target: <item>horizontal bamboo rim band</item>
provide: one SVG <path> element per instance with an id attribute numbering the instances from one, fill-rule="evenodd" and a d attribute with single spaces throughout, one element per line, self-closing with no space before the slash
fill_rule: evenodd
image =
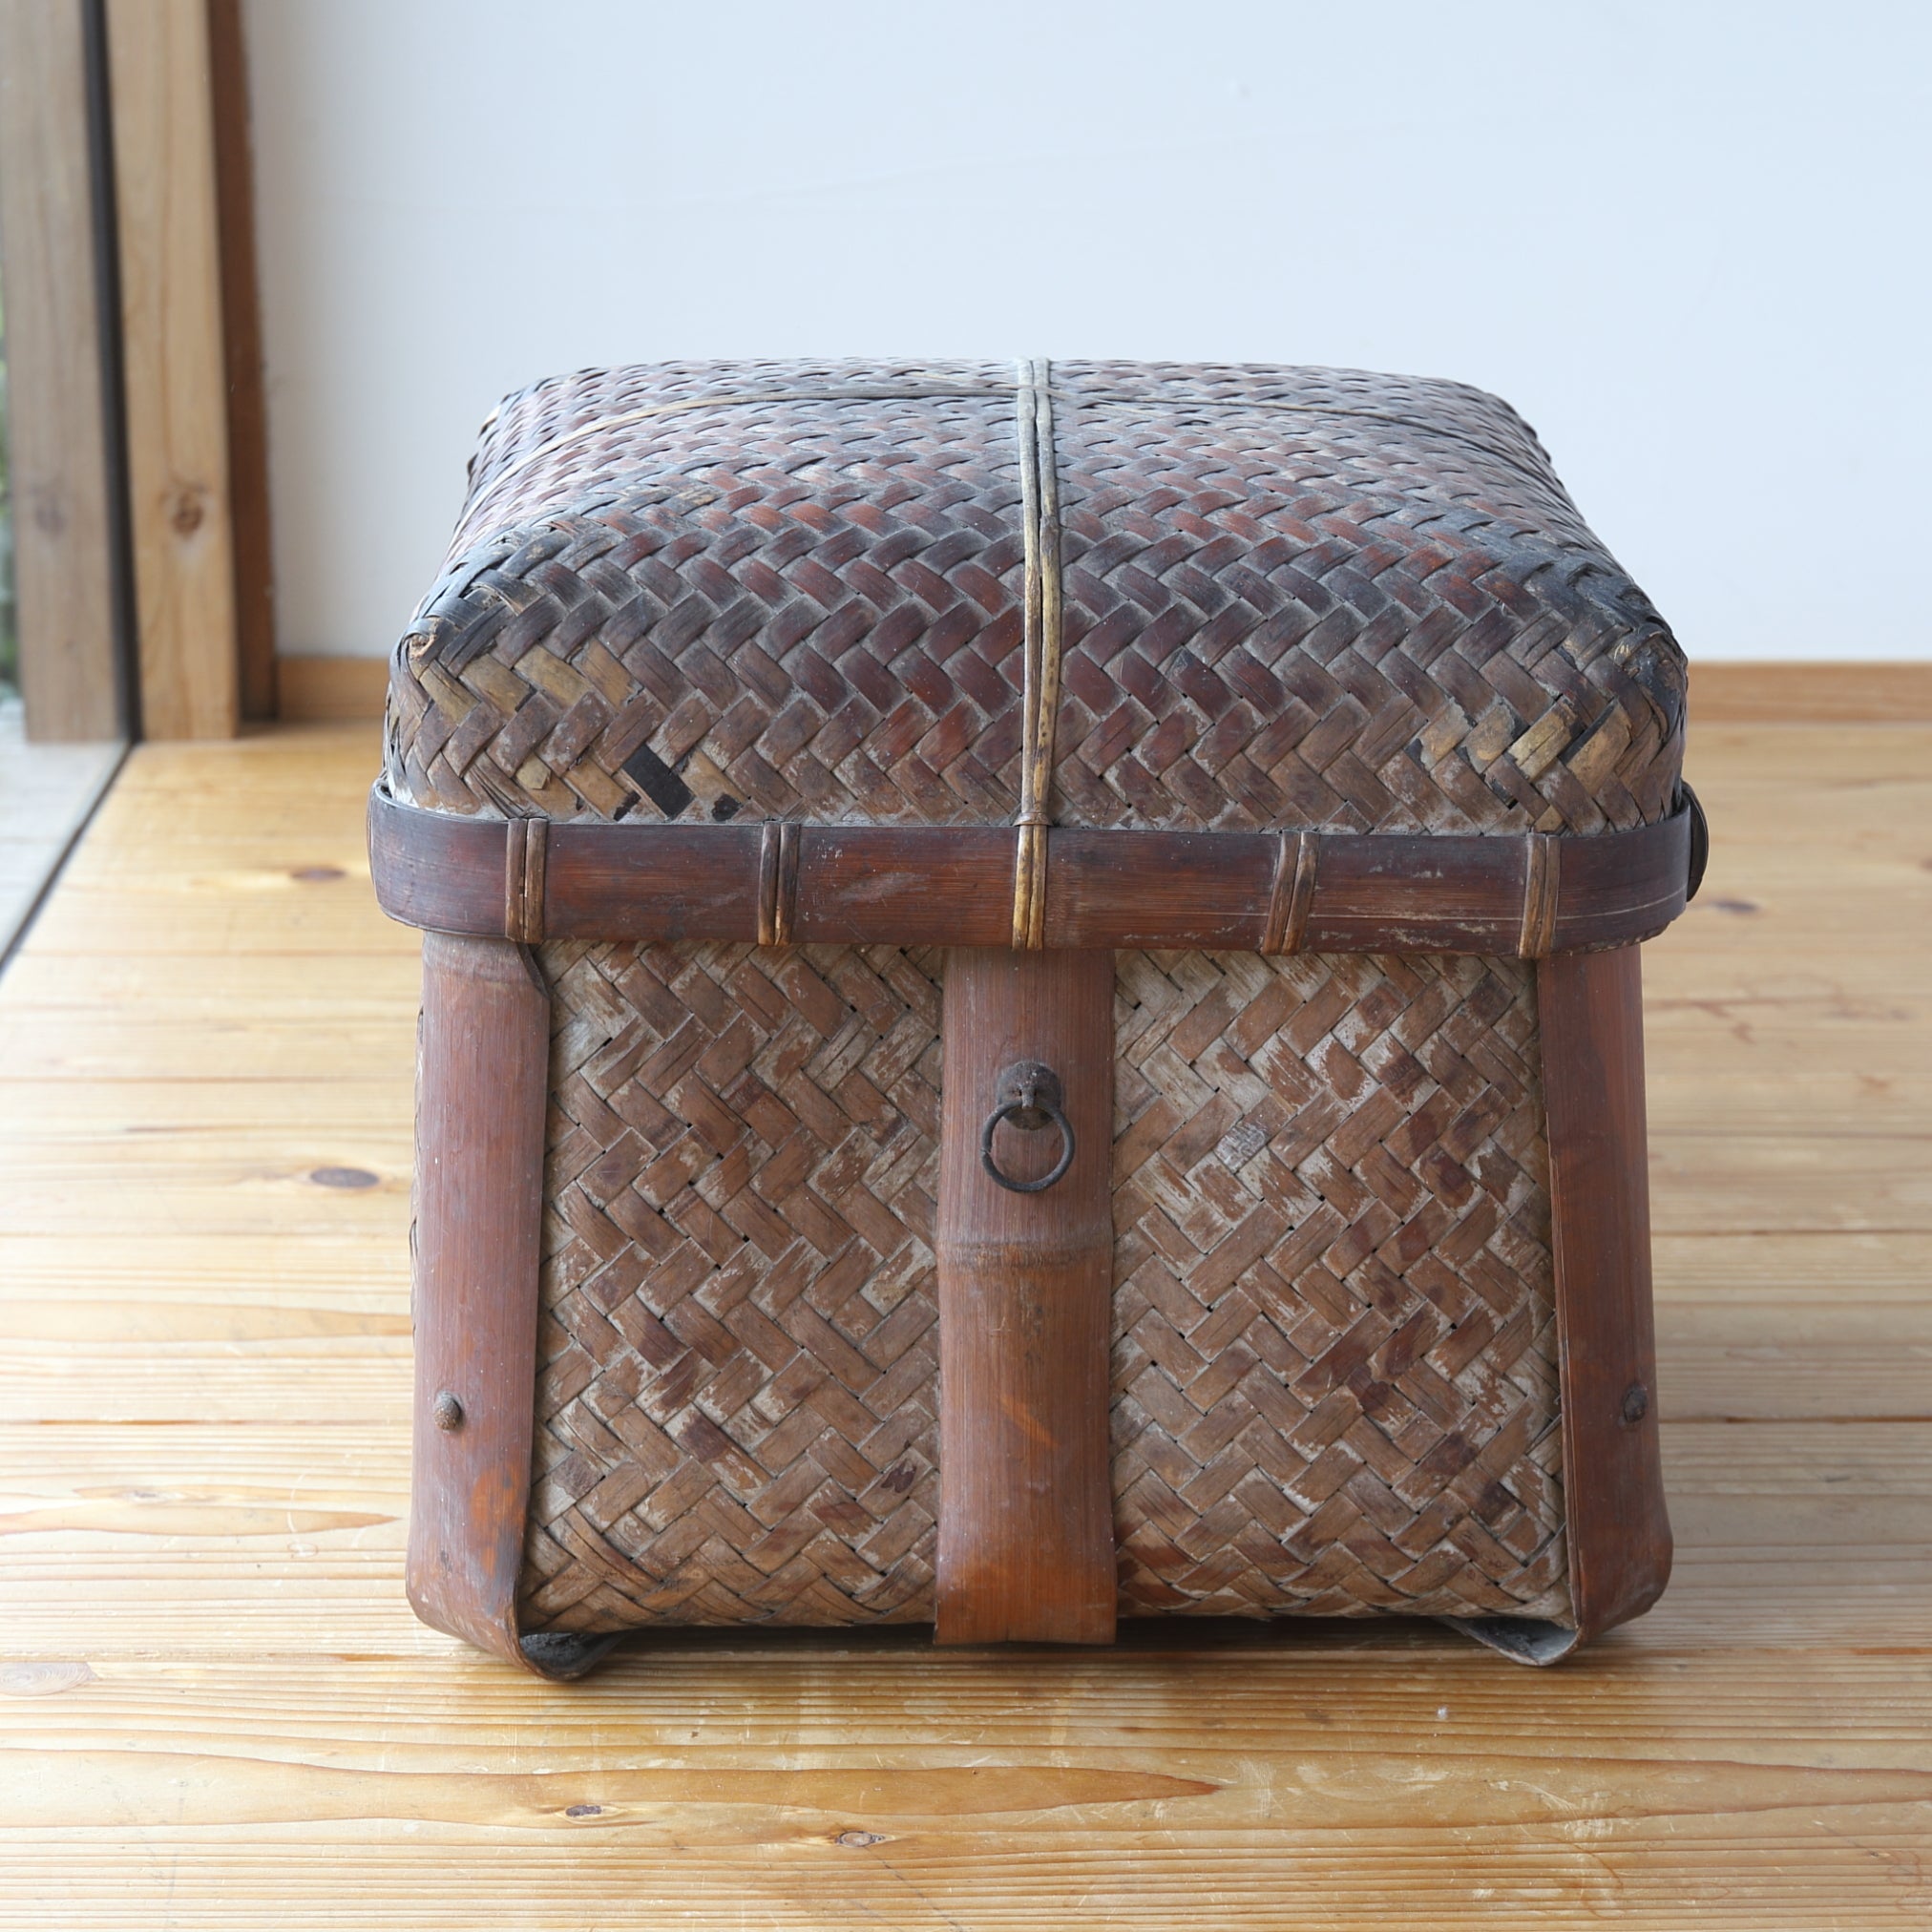
<path id="1" fill-rule="evenodd" d="M 1526 957 L 1648 938 L 1680 914 L 1690 892 L 1694 811 L 1688 802 L 1669 820 L 1597 835 L 1165 831 L 1023 826 L 1037 882 L 1028 914 L 1042 948 L 1117 946 L 1265 952 L 1443 952 Z M 1012 826 L 863 826 L 766 821 L 686 825 L 469 818 L 401 803 L 378 784 L 369 809 L 371 869 L 380 904 L 394 918 L 425 929 L 537 943 L 547 938 L 731 940 L 762 944 L 1012 945 L 1018 851 Z"/>

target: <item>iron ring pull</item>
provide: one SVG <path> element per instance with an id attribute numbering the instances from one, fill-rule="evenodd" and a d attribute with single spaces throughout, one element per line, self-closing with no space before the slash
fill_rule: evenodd
<path id="1" fill-rule="evenodd" d="M 1006 1068 L 998 1078 L 995 1107 L 984 1123 L 980 1139 L 980 1162 L 987 1175 L 1001 1187 L 1017 1193 L 1040 1193 L 1051 1187 L 1068 1172 L 1076 1153 L 1075 1135 L 1063 1110 L 1063 1090 L 1059 1075 L 1040 1061 L 1019 1061 Z M 992 1152 L 998 1126 L 1008 1120 L 1021 1131 L 1034 1132 L 1051 1124 L 1059 1129 L 1062 1143 L 1060 1158 L 1048 1173 L 1036 1181 L 1018 1181 L 1000 1170 Z"/>

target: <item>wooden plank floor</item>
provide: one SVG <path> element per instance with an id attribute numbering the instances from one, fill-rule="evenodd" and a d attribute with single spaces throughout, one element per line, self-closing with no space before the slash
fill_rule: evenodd
<path id="1" fill-rule="evenodd" d="M 0 963 L 120 761 L 125 747 L 119 743 L 28 743 L 24 710 L 18 696 L 8 697 L 0 684 Z"/>
<path id="2" fill-rule="evenodd" d="M 0 1922 L 71 1926 L 1131 1928 L 1569 1925 L 1926 1928 L 1932 1908 L 1932 726 L 1747 724 L 1700 731 L 1690 765 L 1720 834 L 1706 895 L 1648 958 L 1666 1462 L 1680 1546 L 1675 1582 L 1653 1615 L 1553 1672 L 1527 1672 L 1425 1626 L 1312 1627 L 1207 1639 L 1135 1633 L 1115 1654 L 932 1653 L 915 1639 L 679 1643 L 566 1689 L 529 1682 L 415 1624 L 401 1592 L 409 1354 L 405 1261 L 416 942 L 373 910 L 360 831 L 373 730 L 337 726 L 136 753 L 0 992 Z"/>

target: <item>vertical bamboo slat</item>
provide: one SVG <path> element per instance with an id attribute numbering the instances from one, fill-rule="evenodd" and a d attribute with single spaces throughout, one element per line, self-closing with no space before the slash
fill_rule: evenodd
<path id="1" fill-rule="evenodd" d="M 935 1638 L 941 1644 L 1019 1640 L 1106 1644 L 1114 1637 L 1116 1581 L 1107 1424 L 1113 1283 L 1112 1161 L 1114 957 L 1110 951 L 1025 952 L 960 948 L 950 954 L 944 998 L 943 1139 L 935 1250 L 940 1316 L 941 1486 Z M 982 1124 L 995 1105 L 1000 1069 L 1025 1060 L 1049 1063 L 1060 1077 L 1076 1152 L 1064 1177 L 1040 1193 L 1015 1192 L 997 1185 L 981 1166 Z M 1039 1182 L 1060 1155 L 1060 1134 L 1051 1126 L 1023 1134 L 1000 1128 L 993 1155 L 1016 1181 Z"/>

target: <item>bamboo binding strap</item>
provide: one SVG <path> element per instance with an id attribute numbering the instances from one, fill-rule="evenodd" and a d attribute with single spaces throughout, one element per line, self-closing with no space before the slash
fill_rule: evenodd
<path id="1" fill-rule="evenodd" d="M 1044 947 L 1048 824 L 1062 646 L 1060 514 L 1049 363 L 1042 360 L 1018 363 L 1017 423 L 1019 448 L 1024 551 L 1022 745 L 1011 944 L 1017 949 L 1039 950 Z"/>
<path id="2" fill-rule="evenodd" d="M 536 943 L 542 940 L 549 820 L 517 817 L 506 824 L 504 879 L 504 936 L 519 943 Z"/>
<path id="3" fill-rule="evenodd" d="M 1264 935 L 1260 949 L 1264 954 L 1283 955 L 1302 951 L 1314 890 L 1321 840 L 1318 832 L 1282 832 Z"/>

